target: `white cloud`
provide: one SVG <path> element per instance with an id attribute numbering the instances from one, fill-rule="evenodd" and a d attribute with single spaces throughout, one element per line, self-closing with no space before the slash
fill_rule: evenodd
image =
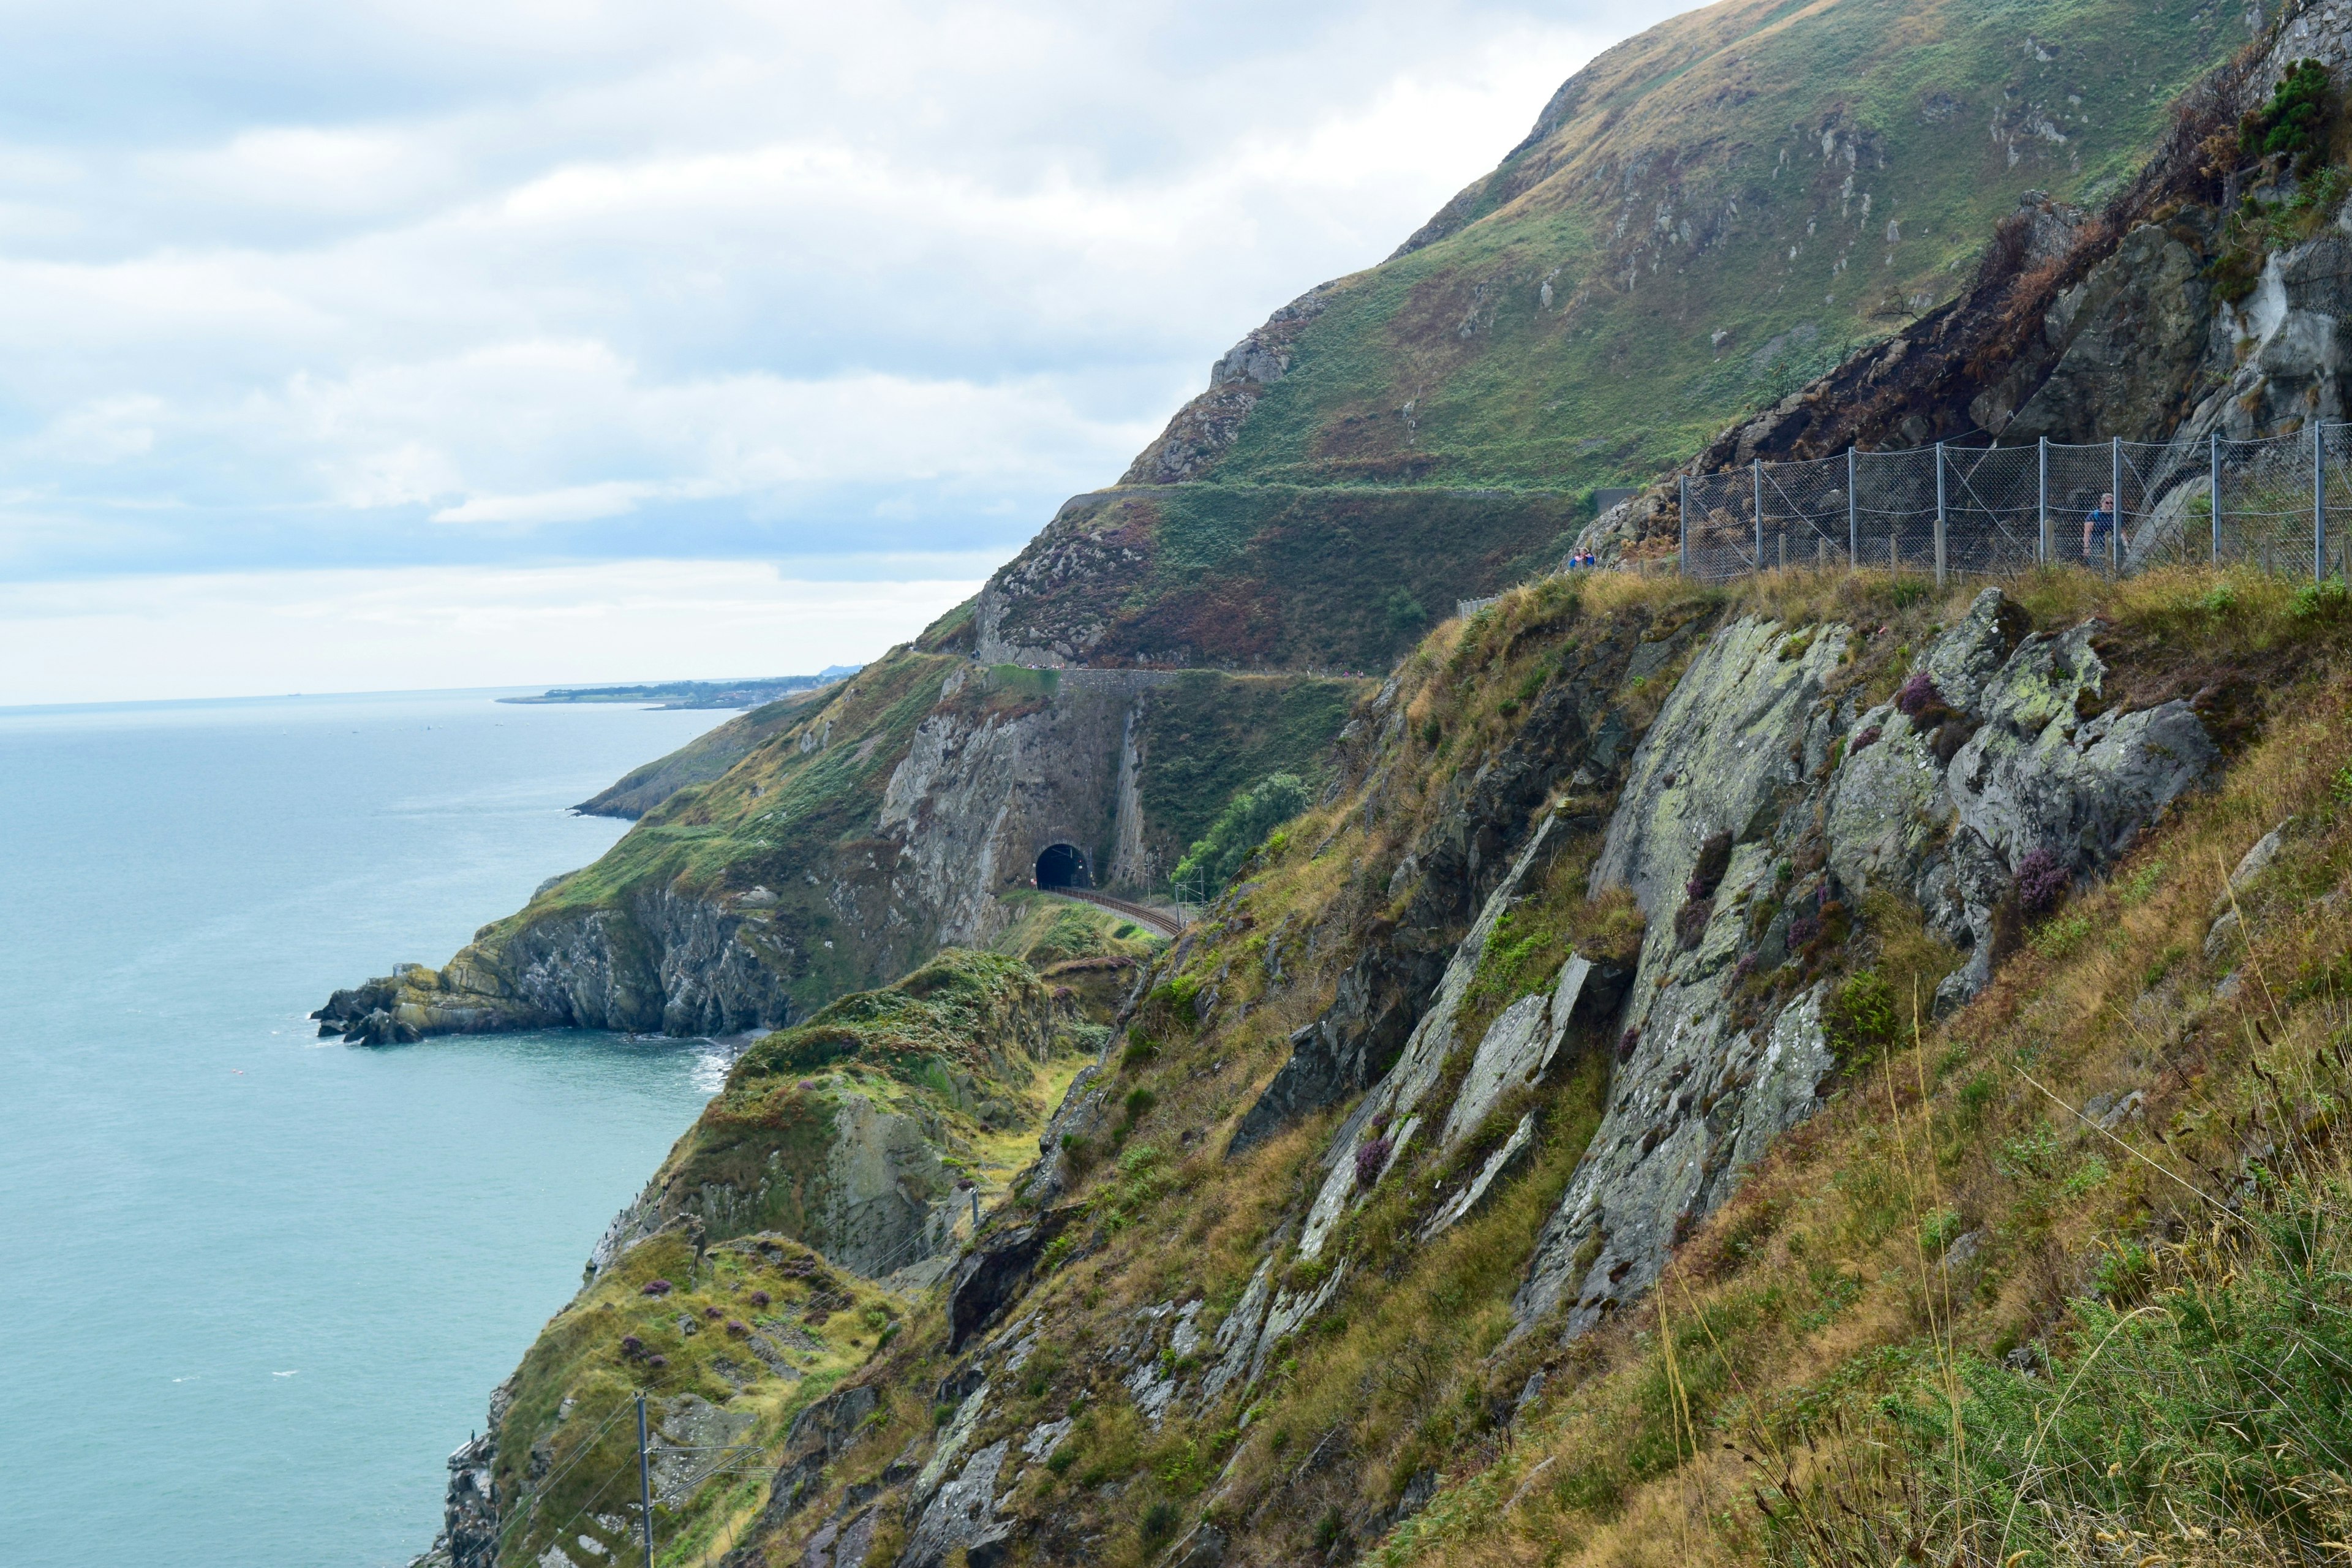
<path id="1" fill-rule="evenodd" d="M 638 502 L 661 492 L 661 487 L 639 482 L 608 481 L 520 495 L 479 495 L 434 512 L 433 521 L 439 522 L 545 523 L 585 521 L 621 515 L 635 510 Z"/>
<path id="2" fill-rule="evenodd" d="M 341 8 L 260 4 L 201 12 L 130 1 L 121 8 L 24 16 L 0 85 L 0 582 L 424 563 L 494 568 L 530 558 L 808 556 L 869 549 L 1010 551 L 1066 494 L 1112 480 L 1225 346 L 1298 291 L 1379 258 L 1517 140 L 1559 80 L 1600 47 L 1665 13 L 1664 5 L 1471 0 L 1082 5 L 1076 0 L 968 0 L 665 7 L 636 0 L 367 0 Z"/>
<path id="3" fill-rule="evenodd" d="M 122 577 L 98 583 L 0 584 L 0 705 L 384 689 L 388 675 L 403 688 L 548 684 L 814 671 L 832 663 L 866 662 L 975 591 L 979 582 L 927 575 L 824 582 L 785 576 L 765 563 L 634 561 L 487 571 L 448 567 Z M 970 565 L 951 560 L 890 563 L 902 572 Z"/>

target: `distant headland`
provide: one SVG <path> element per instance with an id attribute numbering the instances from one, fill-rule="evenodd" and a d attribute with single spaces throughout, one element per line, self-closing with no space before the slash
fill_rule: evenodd
<path id="1" fill-rule="evenodd" d="M 520 704 L 597 703 L 638 703 L 664 709 L 750 709 L 858 673 L 862 666 L 831 666 L 814 675 L 733 679 L 688 680 L 591 687 L 557 687 L 538 695 L 500 698 L 499 701 Z"/>

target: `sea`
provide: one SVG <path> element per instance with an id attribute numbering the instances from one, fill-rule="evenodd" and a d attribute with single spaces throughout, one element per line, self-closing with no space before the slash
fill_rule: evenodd
<path id="1" fill-rule="evenodd" d="M 0 1473 L 9 1477 L 0 1563 L 29 1568 L 150 1563 L 189 1568 L 371 1568 L 408 1563 L 438 1528 L 447 1455 L 484 1424 L 487 1395 L 578 1285 L 589 1249 L 723 1078 L 720 1045 L 574 1031 L 444 1039 L 380 1049 L 320 1039 L 306 1015 L 330 994 L 408 959 L 436 964 L 552 875 L 594 860 L 627 826 L 565 808 L 729 716 L 615 705 L 501 705 L 486 690 L 0 710 Z"/>

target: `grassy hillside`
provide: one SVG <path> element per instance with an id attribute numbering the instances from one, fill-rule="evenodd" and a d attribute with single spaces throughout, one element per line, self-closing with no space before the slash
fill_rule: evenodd
<path id="1" fill-rule="evenodd" d="M 1024 958 L 950 949 L 890 985 L 838 998 L 801 1024 L 765 1037 L 738 1059 L 724 1088 L 672 1151 L 652 1186 L 697 1210 L 709 1237 L 774 1230 L 833 1248 L 817 1218 L 832 1196 L 835 1155 L 853 1099 L 871 1112 L 913 1117 L 948 1173 L 992 1196 L 1031 1155 L 1034 1135 L 1091 1047 L 1098 1051 L 1104 1029 L 1082 1023 L 1072 993 L 1040 979 Z M 902 1170 L 896 1184 L 901 1192 L 920 1184 L 917 1173 Z M 919 1194 L 926 1201 L 944 1201 L 944 1187 Z M 731 1194 L 722 1205 L 709 1200 L 719 1189 Z M 1120 944 L 1128 956 L 1145 948 Z"/>
<path id="2" fill-rule="evenodd" d="M 1827 1111 L 1782 1142 L 1727 1207 L 1683 1238 L 1661 1289 L 1580 1341 L 1512 1331 L 1528 1249 L 1601 1116 L 1622 1042 L 1577 1035 L 1562 1070 L 1503 1098 L 1472 1137 L 1377 1184 L 1312 1259 L 1285 1247 L 1317 1186 L 1330 1122 L 1309 1121 L 1228 1162 L 1224 1138 L 1303 1025 L 1328 1007 L 1359 942 L 1399 919 L 1397 868 L 1457 807 L 1462 778 L 1501 765 L 1543 693 L 1561 682 L 1606 682 L 1610 710 L 1645 723 L 1683 655 L 1594 664 L 1598 649 L 1676 647 L 1676 633 L 1754 613 L 1781 623 L 1790 654 L 1829 618 L 1866 629 L 1837 685 L 1871 703 L 1902 687 L 1914 652 L 1968 607 L 1914 581 L 1789 574 L 1727 593 L 1611 575 L 1579 589 L 1559 578 L 1435 634 L 1402 668 L 1394 738 L 1354 746 L 1339 796 L 1287 826 L 1165 967 L 1126 1034 L 1106 1115 L 1066 1143 L 1060 1234 L 997 1337 L 1053 1346 L 992 1401 L 975 1443 L 1069 1421 L 1046 1462 L 1024 1467 L 999 1510 L 1041 1560 L 1149 1564 L 1206 1529 L 1227 1562 L 1882 1563 L 1913 1559 L 2011 1563 L 2319 1562 L 2294 1542 L 2342 1538 L 2347 1351 L 2335 1105 L 2351 1087 L 2345 919 L 2352 852 L 2352 617 L 2341 595 L 2195 571 L 2112 585 L 2063 571 L 2019 585 L 2021 609 L 2043 629 L 2100 618 L 2111 701 L 2133 707 L 2194 691 L 2228 757 L 2221 783 L 2162 821 L 2115 870 L 2028 921 L 1990 991 L 1940 1025 L 1925 1004 L 1958 959 L 1903 900 L 1873 896 L 1750 989 L 1826 981 L 1837 1067 Z M 1462 1011 L 1466 1039 L 1573 951 L 1622 960 L 1642 938 L 1625 897 L 1588 899 L 1585 876 L 1607 811 L 1559 800 L 1571 837 L 1489 943 Z M 908 1394 L 992 1363 L 985 1348 L 950 1354 L 937 1309 L 922 1305 L 866 1374 L 893 1413 L 806 1511 L 756 1538 L 749 1563 L 792 1563 L 834 1495 L 860 1497 L 891 1454 L 922 1455 L 929 1410 Z M 1333 1290 L 1239 1392 L 1194 1395 L 1269 1248 L 1276 1289 Z M 1528 1113 L 1539 1136 L 1480 1208 L 1433 1238 L 1436 1205 Z M 1192 1347 L 1171 1341 L 1155 1365 L 1188 1392 L 1153 1416 L 1125 1359 L 1185 1301 L 1202 1302 Z M 2271 869 L 2225 892 L 2224 874 L 2282 819 L 2292 823 Z"/>
<path id="3" fill-rule="evenodd" d="M 992 1206 L 1036 1152 L 1038 1130 L 1108 1036 L 1108 988 L 1163 943 L 1105 910 L 1031 894 L 998 953 L 949 950 L 888 986 L 840 998 L 803 1024 L 765 1037 L 745 1052 L 629 1213 L 626 1244 L 543 1331 L 518 1370 L 498 1432 L 493 1478 L 505 1522 L 496 1563 L 554 1564 L 551 1545 L 576 1560 L 624 1545 L 635 1493 L 632 1392 L 647 1391 L 657 1440 L 656 1532 L 672 1562 L 743 1533 L 761 1501 L 762 1468 L 708 1449 L 723 1442 L 757 1456 L 777 1446 L 792 1419 L 899 1331 L 911 1301 L 841 1262 L 860 1242 L 841 1222 L 863 1205 L 913 1199 L 951 1223 L 971 1194 Z M 877 1134 L 891 1120 L 919 1128 L 920 1150 L 902 1135 L 884 1146 Z M 919 1262 L 939 1247 L 921 1244 L 892 1266 Z"/>
<path id="4" fill-rule="evenodd" d="M 1050 563 L 1020 589 L 999 625 L 999 637 L 1090 663 L 1382 670 L 1465 597 L 1478 597 L 1555 563 L 1593 513 L 1588 500 L 1570 492 L 1271 483 L 1261 485 L 1198 484 L 1115 489 L 1073 500 L 1024 557 Z"/>
<path id="5" fill-rule="evenodd" d="M 2246 37 L 2238 15 L 2190 1 L 2072 0 L 1990 6 L 1956 0 L 1734 0 L 1679 17 L 1604 54 L 1563 88 L 1528 142 L 1450 205 L 1423 244 L 1346 282 L 1293 343 L 1290 372 L 1264 394 L 1214 477 L 1224 482 L 1328 482 L 1409 467 L 1415 479 L 1561 489 L 1640 481 L 1681 459 L 1732 418 L 1790 392 L 1845 353 L 1957 292 L 1999 218 L 2030 188 L 2085 201 L 2118 185 L 2155 140 L 2174 96 Z"/>
<path id="6" fill-rule="evenodd" d="M 724 722 L 675 752 L 635 769 L 574 809 L 585 814 L 638 818 L 682 788 L 709 783 L 724 773 L 753 748 L 822 708 L 830 698 L 829 690 L 794 694 L 755 707 Z"/>
<path id="7" fill-rule="evenodd" d="M 1527 139 L 1384 263 L 1320 287 L 1253 332 L 1129 471 L 1119 490 L 1076 499 L 988 587 L 1002 653 L 1087 662 L 1378 668 L 1451 606 L 1528 577 L 1590 519 L 1596 488 L 1641 484 L 1965 289 L 2000 220 L 2030 191 L 2089 205 L 2121 187 L 2157 142 L 2176 94 L 2248 38 L 2243 16 L 2196 0 L 2045 0 L 1992 6 L 1958 0 L 1732 0 L 1669 21 L 1603 54 L 1560 89 Z"/>

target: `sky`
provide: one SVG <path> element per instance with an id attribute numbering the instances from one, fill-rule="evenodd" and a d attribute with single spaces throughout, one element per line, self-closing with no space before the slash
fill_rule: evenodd
<path id="1" fill-rule="evenodd" d="M 1556 86 L 1599 49 L 1672 13 L 1652 0 L 1072 3 L 751 5 L 510 0 L 71 5 L 0 4 L 10 47 L 0 53 L 0 704 L 780 674 L 871 658 L 968 595 L 1075 493 L 1112 482 L 1234 340 L 1308 287 L 1374 262 L 1518 141 Z"/>

